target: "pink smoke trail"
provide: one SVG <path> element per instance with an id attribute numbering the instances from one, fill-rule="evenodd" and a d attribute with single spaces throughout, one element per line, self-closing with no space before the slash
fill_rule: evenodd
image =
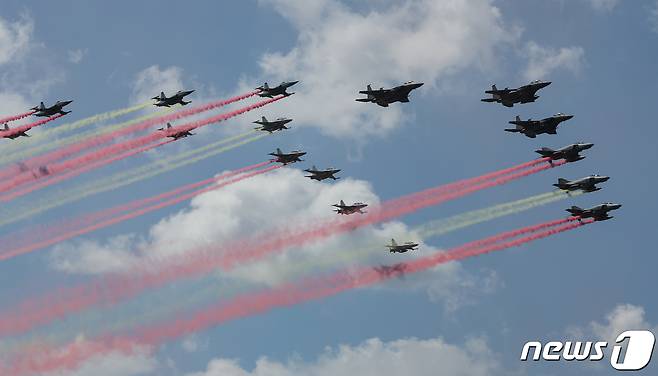
<path id="1" fill-rule="evenodd" d="M 4 124 L 13 121 L 22 119 L 27 117 L 35 113 L 37 111 L 32 110 L 31 111 L 23 113 L 16 115 L 0 118 L 0 124 Z"/>
<path id="2" fill-rule="evenodd" d="M 17 127 L 8 130 L 4 130 L 0 131 L 0 138 L 4 137 L 8 137 L 22 132 L 27 131 L 35 127 L 43 125 L 49 122 L 64 116 L 63 114 L 59 114 L 52 116 L 30 123 Z"/>
<path id="3" fill-rule="evenodd" d="M 133 336 L 104 336 L 89 342 L 76 342 L 63 349 L 54 349 L 40 348 L 38 352 L 21 354 L 6 368 L 15 374 L 42 373 L 60 370 L 73 370 L 90 357 L 115 352 L 130 354 L 138 347 L 149 347 L 158 345 L 170 340 L 236 319 L 266 312 L 276 308 L 289 306 L 334 295 L 345 291 L 372 285 L 395 277 L 397 273 L 382 273 L 371 267 L 362 267 L 320 277 L 310 278 L 268 290 L 242 295 L 198 312 L 190 317 L 155 325 L 142 329 Z M 504 239 L 509 238 L 502 234 L 454 248 L 450 250 L 396 265 L 401 266 L 404 274 L 421 272 L 438 265 L 506 249 L 574 229 L 593 222 L 592 219 L 552 228 L 557 221 L 512 231 L 516 233 L 531 233 L 540 228 L 550 228 L 541 232 L 537 232 L 525 237 L 502 243 L 495 239 Z M 482 246 L 474 246 L 474 244 L 489 244 Z"/>
<path id="4" fill-rule="evenodd" d="M 227 244 L 223 248 L 209 247 L 187 253 L 179 258 L 173 257 L 157 267 L 149 268 L 138 265 L 122 274 L 95 281 L 82 286 L 64 289 L 36 300 L 26 301 L 19 306 L 15 313 L 4 313 L 0 319 L 0 335 L 4 333 L 18 333 L 101 303 L 112 304 L 135 296 L 141 292 L 183 278 L 210 273 L 218 268 L 229 269 L 239 264 L 257 260 L 293 246 L 297 247 L 367 225 L 388 220 L 433 205 L 460 197 L 466 194 L 505 183 L 549 168 L 560 166 L 563 162 L 548 164 L 486 182 L 467 187 L 461 191 L 441 192 L 434 197 L 427 197 L 427 190 L 405 196 L 401 199 L 393 200 L 390 209 L 386 202 L 364 216 L 326 221 L 315 224 L 293 226 L 289 229 L 281 229 L 272 234 L 251 239 L 241 240 Z M 409 201 L 409 205 L 399 205 L 398 201 Z"/>

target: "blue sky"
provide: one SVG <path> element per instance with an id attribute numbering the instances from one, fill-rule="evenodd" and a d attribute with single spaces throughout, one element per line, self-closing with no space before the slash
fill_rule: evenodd
<path id="1" fill-rule="evenodd" d="M 654 224 L 657 150 L 655 100 L 658 31 L 655 1 L 582 0 L 578 1 L 452 1 L 455 11 L 433 8 L 430 1 L 311 2 L 287 0 L 231 2 L 94 2 L 36 3 L 6 0 L 0 22 L 27 30 L 28 41 L 12 50 L 18 39 L 0 37 L 0 59 L 3 87 L 0 98 L 11 98 L 0 109 L 8 114 L 42 100 L 74 99 L 72 120 L 135 103 L 143 92 L 155 92 L 174 83 L 197 89 L 197 100 L 229 96 L 264 80 L 302 79 L 296 95 L 261 112 L 267 115 L 294 117 L 293 129 L 161 176 L 69 205 L 19 223 L 26 226 L 97 209 L 213 176 L 216 172 L 258 162 L 276 147 L 306 149 L 308 164 L 343 168 L 342 177 L 352 177 L 341 190 L 356 187 L 383 200 L 536 158 L 532 151 L 542 146 L 558 147 L 582 140 L 596 143 L 583 161 L 400 218 L 408 226 L 548 190 L 558 177 L 576 178 L 595 172 L 613 177 L 601 191 L 472 227 L 427 242 L 434 248 L 448 247 L 523 225 L 561 217 L 569 205 L 589 206 L 608 200 L 624 203 L 615 219 L 510 250 L 465 261 L 447 273 L 433 272 L 412 281 L 393 281 L 388 288 L 361 290 L 232 322 L 162 346 L 151 356 L 94 360 L 110 374 L 217 374 L 209 362 L 240 367 L 254 375 L 268 375 L 263 356 L 295 375 L 351 370 L 334 366 L 341 359 L 358 364 L 341 345 L 362 350 L 374 365 L 395 343 L 408 364 L 454 359 L 441 344 L 455 347 L 449 350 L 470 356 L 468 364 L 482 365 L 483 374 L 613 374 L 612 369 L 572 364 L 521 364 L 517 359 L 525 340 L 565 339 L 576 331 L 589 340 L 621 323 L 657 328 L 658 305 L 649 287 L 656 284 Z M 118 245 L 111 240 L 128 233 L 158 245 L 157 232 L 212 207 L 214 197 L 174 206 L 85 236 L 89 243 L 69 242 L 55 252 L 45 250 L 0 264 L 0 300 L 11 305 L 27 293 L 91 277 L 87 258 L 77 256 L 115 247 L 121 258 L 135 250 L 137 242 Z M 409 80 L 427 82 L 413 94 L 411 103 L 383 109 L 353 102 L 355 91 L 371 81 L 382 87 Z M 508 108 L 478 101 L 493 82 L 500 87 L 521 85 L 531 79 L 552 80 L 536 103 Z M 501 131 L 514 116 L 541 118 L 558 112 L 576 115 L 553 136 L 544 135 L 533 140 Z M 24 198 L 48 193 L 226 135 L 224 131 L 212 129 L 182 145 L 131 159 Z M 228 214 L 249 220 L 274 210 L 251 203 Z M 238 128 L 261 115 L 258 110 L 226 124 Z M 438 346 L 436 359 L 423 358 L 423 345 Z M 271 185 L 297 177 L 292 173 L 274 176 Z M 77 263 L 75 271 L 61 269 L 61 260 Z M 193 231 L 177 226 L 185 240 Z M 654 374 L 656 362 L 640 373 Z M 145 87 L 136 83 L 151 71 Z M 237 237 L 245 228 L 222 234 Z M 237 197 L 243 195 L 238 187 L 229 193 Z M 240 375 L 237 367 L 224 373 Z M 365 342 L 375 337 L 380 345 Z"/>

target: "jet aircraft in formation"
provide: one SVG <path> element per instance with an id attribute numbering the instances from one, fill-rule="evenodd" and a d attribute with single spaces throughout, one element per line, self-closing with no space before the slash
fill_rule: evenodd
<path id="1" fill-rule="evenodd" d="M 0 133 L 0 137 L 11 139 L 15 139 L 19 137 L 28 137 L 30 136 L 26 133 L 27 131 L 28 130 L 24 130 L 19 132 L 11 132 L 11 130 L 8 125 L 9 124 L 4 124 L 4 128 L 2 129 L 2 133 Z"/>
<path id="2" fill-rule="evenodd" d="M 352 205 L 348 205 L 342 200 L 340 200 L 340 203 L 332 205 L 336 208 L 334 211 L 339 214 L 346 215 L 357 213 L 363 214 L 366 212 L 362 210 L 369 205 L 360 202 L 356 202 Z"/>
<path id="3" fill-rule="evenodd" d="M 384 277 L 392 277 L 394 276 L 403 277 L 407 269 L 407 264 L 399 263 L 391 266 L 383 265 L 378 267 L 374 267 L 374 270 Z"/>
<path id="4" fill-rule="evenodd" d="M 422 83 L 414 83 L 412 80 L 399 86 L 389 89 L 380 88 L 379 90 L 373 90 L 371 85 L 367 85 L 367 90 L 359 91 L 360 94 L 366 94 L 367 98 L 360 98 L 355 100 L 359 102 L 375 103 L 383 107 L 388 107 L 389 104 L 396 102 L 406 103 L 409 102 L 409 95 L 411 91 L 420 87 L 424 84 Z"/>
<path id="5" fill-rule="evenodd" d="M 304 176 L 314 180 L 321 181 L 327 179 L 331 179 L 336 180 L 340 178 L 333 175 L 341 171 L 340 169 L 330 168 L 319 170 L 313 165 L 311 169 L 305 169 L 304 171 L 311 174 Z"/>
<path id="6" fill-rule="evenodd" d="M 307 153 L 306 152 L 295 150 L 288 153 L 281 152 L 281 149 L 277 148 L 276 152 L 270 153 L 268 154 L 275 157 L 274 162 L 282 163 L 283 165 L 287 165 L 296 162 L 303 161 L 299 158 Z"/>
<path id="7" fill-rule="evenodd" d="M 261 125 L 255 129 L 272 133 L 275 131 L 281 131 L 285 129 L 290 129 L 285 125 L 293 120 L 292 119 L 286 118 L 278 118 L 272 121 L 267 120 L 265 116 L 262 116 L 261 120 L 254 121 L 253 123 Z"/>
<path id="8" fill-rule="evenodd" d="M 596 221 L 602 221 L 607 220 L 613 218 L 613 216 L 609 216 L 608 212 L 619 209 L 622 205 L 621 204 L 611 203 L 607 202 L 587 209 L 583 209 L 577 206 L 573 206 L 566 211 L 577 217 L 581 220 L 587 218 L 592 218 Z"/>
<path id="9" fill-rule="evenodd" d="M 290 87 L 298 83 L 300 81 L 292 81 L 286 82 L 284 81 L 279 85 L 275 87 L 270 87 L 266 81 L 262 86 L 255 88 L 259 91 L 258 95 L 261 97 L 266 97 L 271 98 L 278 95 L 289 96 L 295 93 L 288 93 L 286 90 Z"/>
<path id="10" fill-rule="evenodd" d="M 533 81 L 526 85 L 512 89 L 506 87 L 505 89 L 497 89 L 496 85 L 492 85 L 491 90 L 486 90 L 485 93 L 493 95 L 491 96 L 493 97 L 481 99 L 481 101 L 485 102 L 500 103 L 507 107 L 513 107 L 513 105 L 518 103 L 520 104 L 533 102 L 540 97 L 535 93 L 539 90 L 551 84 L 549 81 L 545 81 L 537 80 L 538 81 Z"/>
<path id="11" fill-rule="evenodd" d="M 388 248 L 390 253 L 404 253 L 410 251 L 416 250 L 419 245 L 418 243 L 408 242 L 406 242 L 402 244 L 398 244 L 395 240 L 396 239 L 391 239 L 391 244 L 386 246 Z"/>
<path id="12" fill-rule="evenodd" d="M 585 143 L 581 142 L 579 143 L 571 144 L 556 150 L 547 147 L 543 147 L 535 152 L 543 156 L 551 159 L 551 162 L 555 160 L 564 159 L 568 162 L 573 162 L 581 160 L 585 158 L 585 156 L 580 155 L 580 152 L 591 148 L 594 144 L 592 143 Z"/>
<path id="13" fill-rule="evenodd" d="M 534 120 L 530 119 L 522 121 L 518 115 L 515 120 L 509 121 L 510 124 L 516 125 L 516 127 L 511 129 L 505 129 L 506 132 L 521 133 L 530 138 L 534 138 L 540 134 L 557 134 L 557 128 L 560 123 L 573 118 L 573 115 L 567 115 L 559 113 L 550 117 L 539 120 Z"/>
<path id="14" fill-rule="evenodd" d="M 69 101 L 58 101 L 53 105 L 49 107 L 45 107 L 44 102 L 40 102 L 40 105 L 34 107 L 30 110 L 36 111 L 32 115 L 39 117 L 49 117 L 57 114 L 66 115 L 72 111 L 64 111 L 63 108 L 74 101 L 71 100 Z"/>
<path id="15" fill-rule="evenodd" d="M 161 92 L 159 96 L 151 98 L 156 101 L 154 105 L 158 107 L 168 107 L 172 106 L 176 104 L 180 104 L 184 106 L 191 103 L 191 101 L 184 101 L 184 97 L 194 92 L 196 90 L 191 90 L 187 91 L 179 91 L 174 94 L 170 97 L 167 97 L 164 92 Z"/>
<path id="16" fill-rule="evenodd" d="M 560 189 L 570 191 L 577 190 L 581 190 L 585 192 L 592 192 L 600 190 L 601 188 L 596 186 L 596 184 L 606 182 L 610 178 L 607 176 L 595 175 L 592 175 L 575 180 L 571 181 L 567 179 L 562 178 L 558 178 L 558 182 L 552 185 Z"/>
<path id="17" fill-rule="evenodd" d="M 172 129 L 174 129 L 170 123 L 167 123 L 166 128 L 159 128 L 158 131 L 166 132 L 165 133 L 167 137 L 169 137 L 173 138 L 175 140 L 182 138 L 183 138 L 194 135 L 196 133 L 192 133 L 188 130 L 184 130 L 178 131 Z"/>

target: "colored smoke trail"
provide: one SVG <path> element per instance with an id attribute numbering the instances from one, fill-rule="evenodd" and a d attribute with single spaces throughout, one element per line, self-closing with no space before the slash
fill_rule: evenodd
<path id="1" fill-rule="evenodd" d="M 51 175 L 61 173 L 107 157 L 119 153 L 150 143 L 174 133 L 181 131 L 188 131 L 212 124 L 224 121 L 239 115 L 262 107 L 287 97 L 283 96 L 271 98 L 232 111 L 189 123 L 180 126 L 174 127 L 168 132 L 157 131 L 151 134 L 134 139 L 111 145 L 75 158 L 53 164 L 49 164 L 45 166 Z M 3 184 L 0 184 L 0 192 L 11 190 L 39 178 L 41 176 L 26 172 Z"/>
<path id="2" fill-rule="evenodd" d="M 107 130 L 114 126 L 107 126 L 87 132 L 83 134 L 77 133 L 70 137 L 62 139 L 56 137 L 60 134 L 74 130 L 135 112 L 145 108 L 151 103 L 145 103 L 139 105 L 98 114 L 69 123 L 63 124 L 56 127 L 47 129 L 31 136 L 29 140 L 12 144 L 3 149 L 3 153 L 0 157 L 0 164 L 6 164 L 36 155 L 42 152 L 54 149 L 81 139 L 79 136 L 89 137 Z M 155 116 L 159 113 L 148 114 L 146 118 Z M 119 128 L 132 123 L 130 122 L 124 122 Z M 34 145 L 42 140 L 47 141 L 46 143 Z"/>
<path id="3" fill-rule="evenodd" d="M 15 115 L 2 118 L 0 118 L 0 124 L 4 124 L 13 121 L 22 119 L 27 117 L 31 115 L 36 112 L 32 109 L 31 111 Z"/>
<path id="4" fill-rule="evenodd" d="M 490 181 L 465 187 L 461 190 L 447 192 L 434 188 L 407 195 L 401 198 L 383 203 L 375 210 L 356 218 L 351 218 L 323 221 L 313 224 L 301 224 L 285 229 L 279 229 L 274 233 L 230 243 L 221 248 L 211 246 L 160 262 L 161 265 L 144 267 L 139 265 L 119 276 L 60 291 L 54 296 L 25 302 L 15 314 L 6 313 L 0 320 L 0 333 L 18 333 L 100 303 L 113 304 L 132 297 L 147 289 L 156 287 L 180 279 L 207 274 L 218 269 L 228 270 L 246 262 L 252 262 L 290 247 L 297 247 L 364 226 L 388 220 L 480 190 L 499 185 L 551 168 L 565 164 L 562 162 L 535 167 Z M 427 196 L 429 191 L 439 191 L 435 197 Z M 399 203 L 407 202 L 406 206 Z"/>
<path id="5" fill-rule="evenodd" d="M 188 200 L 203 193 L 218 189 L 275 169 L 280 166 L 274 166 L 251 173 L 245 174 L 250 171 L 269 165 L 271 161 L 266 161 L 232 171 L 175 189 L 161 194 L 96 212 L 82 217 L 69 220 L 59 219 L 56 223 L 43 226 L 42 230 L 32 227 L 25 230 L 23 234 L 9 234 L 7 239 L 0 242 L 6 250 L 0 251 L 0 262 L 21 255 L 106 227 L 146 214 L 150 212 Z M 237 175 L 241 176 L 218 184 L 196 189 Z M 184 193 L 193 189 L 198 190 Z"/>
<path id="6" fill-rule="evenodd" d="M 27 166 L 33 167 L 48 164 L 69 157 L 87 149 L 97 147 L 136 132 L 147 130 L 157 125 L 177 120 L 221 107 L 243 100 L 256 95 L 259 91 L 253 91 L 248 93 L 236 96 L 230 99 L 211 102 L 204 105 L 178 111 L 170 114 L 148 119 L 143 121 L 114 131 L 110 133 L 100 135 L 52 152 L 44 155 L 32 158 L 23 162 Z M 2 171 L 0 171 L 0 176 L 4 176 Z"/>
<path id="7" fill-rule="evenodd" d="M 165 173 L 234 149 L 267 136 L 267 134 L 260 134 L 245 139 L 246 136 L 253 135 L 257 131 L 250 131 L 245 133 L 215 142 L 200 147 L 124 171 L 83 183 L 81 186 L 72 188 L 43 197 L 38 197 L 26 203 L 13 211 L 6 211 L 0 218 L 0 226 L 10 224 L 30 217 L 60 206 L 77 201 L 96 194 L 112 190 Z M 237 142 L 225 146 L 221 146 L 237 140 Z"/>
<path id="8" fill-rule="evenodd" d="M 110 311 L 95 309 L 85 313 L 52 328 L 45 328 L 48 342 L 52 344 L 72 340 L 78 332 L 91 336 L 97 336 L 104 333 L 131 331 L 138 325 L 166 320 L 176 313 L 180 313 L 210 302 L 219 301 L 244 291 L 243 284 L 223 283 L 218 285 L 216 281 L 210 277 L 206 277 L 181 290 L 159 289 L 154 296 L 141 297 L 130 301 Z M 573 196 L 582 194 L 582 191 L 575 191 L 570 194 L 562 191 L 553 191 L 452 216 L 447 218 L 430 221 L 403 234 L 394 234 L 395 238 L 401 237 L 424 240 L 470 226 L 527 210 Z M 275 271 L 274 280 L 290 281 L 312 273 L 326 272 L 327 268 L 346 267 L 382 253 L 382 245 L 389 239 L 381 239 L 366 246 L 348 250 L 336 250 L 339 252 L 324 252 L 308 258 L 295 258 L 280 264 L 272 263 L 268 264 L 268 270 Z M 32 333 L 32 341 L 39 340 L 43 342 L 44 334 Z M 25 347 L 17 342 L 12 348 Z M 108 322 L 107 317 L 114 318 L 113 322 Z M 371 265 L 376 260 L 368 260 Z M 0 240 L 1 245 L 5 240 Z M 174 293 L 176 298 L 172 299 Z"/>
<path id="9" fill-rule="evenodd" d="M 40 126 L 64 116 L 63 114 L 56 114 L 56 115 L 48 117 L 44 119 L 38 120 L 34 122 L 19 126 L 6 131 L 4 130 L 0 131 L 0 138 L 5 137 L 29 130 L 35 127 Z"/>
<path id="10" fill-rule="evenodd" d="M 132 336 L 117 337 L 105 336 L 89 342 L 83 341 L 75 342 L 63 349 L 52 349 L 42 348 L 32 354 L 24 353 L 18 356 L 7 369 L 17 374 L 46 372 L 58 370 L 73 370 L 90 357 L 116 351 L 130 354 L 135 350 L 135 346 L 153 346 L 233 320 L 269 311 L 276 308 L 291 306 L 312 300 L 325 298 L 345 291 L 369 286 L 386 281 L 399 275 L 399 273 L 382 273 L 371 267 L 346 270 L 330 275 L 306 279 L 263 291 L 241 295 L 228 301 L 199 311 L 190 317 L 148 327 L 138 331 Z M 438 265 L 506 249 L 524 244 L 553 235 L 580 227 L 593 221 L 576 222 L 556 227 L 552 227 L 566 220 L 558 220 L 524 228 L 466 244 L 444 252 L 389 266 L 402 268 L 404 275 L 425 271 Z M 500 242 L 514 236 L 528 233 L 532 235 L 504 242 Z M 547 228 L 545 231 L 535 232 Z"/>

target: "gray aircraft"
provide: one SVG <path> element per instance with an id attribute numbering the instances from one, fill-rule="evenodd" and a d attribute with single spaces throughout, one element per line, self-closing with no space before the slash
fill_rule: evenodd
<path id="1" fill-rule="evenodd" d="M 340 169 L 330 168 L 319 170 L 313 165 L 311 169 L 305 169 L 304 171 L 312 174 L 304 176 L 314 180 L 321 181 L 329 178 L 335 180 L 339 179 L 339 177 L 334 177 L 335 174 L 341 171 Z"/>
<path id="2" fill-rule="evenodd" d="M 290 87 L 298 83 L 300 81 L 291 81 L 287 82 L 283 81 L 279 86 L 271 88 L 266 81 L 262 86 L 255 88 L 261 91 L 257 94 L 261 97 L 266 97 L 271 98 L 278 95 L 289 96 L 295 93 L 288 93 L 286 90 Z"/>
<path id="3" fill-rule="evenodd" d="M 172 125 L 169 123 L 167 123 L 166 128 L 159 128 L 158 131 L 160 131 L 165 132 L 167 137 L 171 137 L 175 140 L 182 138 L 183 138 L 194 135 L 196 133 L 192 133 L 188 130 L 183 130 L 179 131 L 173 130 L 172 132 Z"/>
<path id="4" fill-rule="evenodd" d="M 188 91 L 179 91 L 174 94 L 170 97 L 168 97 L 162 92 L 157 96 L 153 97 L 152 99 L 157 101 L 153 105 L 160 107 L 168 107 L 172 106 L 176 104 L 180 104 L 184 106 L 191 103 L 191 101 L 183 101 L 184 97 L 194 92 L 196 90 L 190 90 Z"/>
<path id="5" fill-rule="evenodd" d="M 610 178 L 607 176 L 591 175 L 586 177 L 572 181 L 562 178 L 558 178 L 558 182 L 552 185 L 560 189 L 570 191 L 577 190 L 581 190 L 585 192 L 592 192 L 600 190 L 601 188 L 596 186 L 596 184 L 606 182 Z"/>
<path id="6" fill-rule="evenodd" d="M 379 273 L 383 277 L 403 277 L 407 269 L 407 265 L 403 263 L 399 263 L 394 265 L 389 266 L 387 265 L 383 265 L 378 267 L 374 267 L 374 270 Z"/>
<path id="7" fill-rule="evenodd" d="M 58 101 L 53 105 L 49 107 L 46 107 L 43 102 L 39 102 L 41 104 L 30 109 L 36 111 L 32 115 L 40 117 L 49 117 L 57 114 L 66 115 L 72 111 L 63 111 L 63 107 L 64 107 L 73 102 L 72 100 L 70 101 Z"/>
<path id="8" fill-rule="evenodd" d="M 519 103 L 521 104 L 533 102 L 540 97 L 535 93 L 539 90 L 551 84 L 551 81 L 546 81 L 536 80 L 518 88 L 511 89 L 506 87 L 505 89 L 497 89 L 496 85 L 492 85 L 492 90 L 487 90 L 484 92 L 493 96 L 490 98 L 481 99 L 481 101 L 486 102 L 500 103 L 507 107 L 513 107 L 514 104 Z"/>
<path id="9" fill-rule="evenodd" d="M 424 84 L 422 83 L 414 83 L 412 80 L 399 86 L 389 89 L 380 88 L 379 90 L 373 90 L 371 85 L 367 85 L 367 90 L 359 91 L 360 94 L 366 94 L 368 98 L 360 98 L 355 100 L 359 102 L 375 103 L 383 107 L 388 107 L 389 104 L 396 102 L 406 103 L 409 102 L 409 95 L 411 91 L 420 87 Z"/>
<path id="10" fill-rule="evenodd" d="M 574 144 L 568 145 L 559 149 L 555 150 L 547 147 L 543 147 L 535 152 L 543 156 L 551 159 L 551 163 L 555 160 L 564 159 L 568 162 L 573 162 L 581 160 L 585 158 L 585 156 L 579 155 L 580 152 L 591 148 L 595 144 L 591 143 L 585 143 L 581 142 Z"/>
<path id="11" fill-rule="evenodd" d="M 19 137 L 30 137 L 27 133 L 26 134 L 27 130 L 19 131 L 11 132 L 13 131 L 9 128 L 8 124 L 4 124 L 4 128 L 2 130 L 2 134 L 1 132 L 0 137 L 11 139 L 15 139 Z"/>
<path id="12" fill-rule="evenodd" d="M 613 218 L 613 216 L 609 216 L 608 212 L 619 209 L 623 205 L 614 203 L 603 203 L 588 209 L 583 209 L 577 206 L 573 206 L 566 211 L 577 217 L 581 220 L 585 218 L 592 218 L 596 221 L 602 221 L 607 220 Z"/>
<path id="13" fill-rule="evenodd" d="M 506 132 L 521 133 L 530 138 L 534 138 L 540 134 L 557 134 L 557 128 L 560 123 L 573 118 L 573 115 L 567 115 L 562 113 L 558 113 L 550 117 L 539 120 L 534 120 L 530 119 L 522 121 L 518 115 L 515 120 L 508 122 L 517 126 L 512 129 L 505 129 Z"/>
<path id="14" fill-rule="evenodd" d="M 362 214 L 367 213 L 363 209 L 369 205 L 360 202 L 356 202 L 351 205 L 346 205 L 342 199 L 339 204 L 331 205 L 337 208 L 333 210 L 338 214 L 347 215 L 358 213 Z"/>
<path id="15" fill-rule="evenodd" d="M 255 129 L 271 133 L 275 131 L 281 131 L 285 129 L 290 129 L 285 125 L 293 120 L 292 119 L 284 118 L 278 118 L 272 121 L 267 120 L 265 116 L 262 116 L 261 120 L 254 121 L 253 123 L 261 125 L 260 127 L 256 127 Z"/>
<path id="16" fill-rule="evenodd" d="M 299 158 L 307 153 L 306 152 L 295 150 L 288 153 L 283 153 L 278 147 L 276 151 L 277 152 L 269 153 L 269 155 L 276 157 L 273 161 L 276 162 L 281 163 L 284 165 L 290 164 L 296 162 L 303 161 Z"/>
<path id="17" fill-rule="evenodd" d="M 404 253 L 408 251 L 411 251 L 416 250 L 419 245 L 418 243 L 408 242 L 406 242 L 402 244 L 398 244 L 395 240 L 396 239 L 391 239 L 391 244 L 386 246 L 389 250 L 389 252 L 394 253 Z"/>

